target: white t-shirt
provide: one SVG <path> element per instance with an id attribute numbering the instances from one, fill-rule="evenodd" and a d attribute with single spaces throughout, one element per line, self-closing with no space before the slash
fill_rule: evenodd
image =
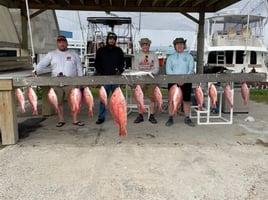
<path id="1" fill-rule="evenodd" d="M 65 76 L 68 77 L 82 76 L 83 72 L 80 58 L 79 58 L 78 54 L 70 50 L 65 51 L 61 51 L 57 49 L 58 50 L 51 51 L 37 64 L 36 68 L 36 72 L 38 75 L 38 72 L 47 67 L 51 68 L 52 77 L 54 77 L 61 73 Z"/>
<path id="2" fill-rule="evenodd" d="M 154 74 L 158 74 L 159 70 L 159 62 L 157 56 L 154 52 L 150 52 L 147 54 L 142 53 L 144 52 L 139 52 L 139 53 L 135 55 L 135 60 L 133 68 L 134 70 L 145 71 L 152 72 Z"/>

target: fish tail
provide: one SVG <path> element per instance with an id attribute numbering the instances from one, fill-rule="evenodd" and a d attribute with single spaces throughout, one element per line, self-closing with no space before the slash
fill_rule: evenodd
<path id="1" fill-rule="evenodd" d="M 125 127 L 121 126 L 120 125 L 119 136 L 126 136 L 127 135 L 127 131 Z"/>
<path id="2" fill-rule="evenodd" d="M 38 113 L 37 109 L 34 109 L 32 114 L 34 115 L 38 115 Z"/>
<path id="3" fill-rule="evenodd" d="M 92 110 L 88 110 L 88 116 L 93 117 L 93 111 Z"/>

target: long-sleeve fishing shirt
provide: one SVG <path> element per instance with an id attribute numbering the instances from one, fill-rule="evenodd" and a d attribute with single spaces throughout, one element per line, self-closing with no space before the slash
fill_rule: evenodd
<path id="1" fill-rule="evenodd" d="M 180 53 L 176 52 L 168 56 L 166 64 L 166 74 L 170 75 L 175 74 L 194 74 L 195 72 L 194 60 L 191 54 L 184 52 Z"/>
<path id="2" fill-rule="evenodd" d="M 51 67 L 51 76 L 54 77 L 58 76 L 61 72 L 61 75 L 68 77 L 83 76 L 83 71 L 80 58 L 76 52 L 69 50 L 65 51 L 61 51 L 57 49 L 58 50 L 51 51 L 43 58 L 41 60 L 37 65 L 36 68 L 36 73 L 40 72 L 42 70 L 47 67 Z"/>

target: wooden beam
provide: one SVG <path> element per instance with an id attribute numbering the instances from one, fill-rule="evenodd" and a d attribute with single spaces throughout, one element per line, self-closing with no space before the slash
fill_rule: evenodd
<path id="1" fill-rule="evenodd" d="M 137 0 L 137 6 L 140 6 L 142 2 L 142 0 Z"/>
<path id="2" fill-rule="evenodd" d="M 86 11 L 90 10 L 91 11 L 105 11 L 134 12 L 176 12 L 174 13 L 181 12 L 199 12 L 204 11 L 204 8 L 198 7 L 185 7 L 179 6 L 175 7 L 175 6 L 171 7 L 161 6 L 153 6 L 155 7 L 149 6 L 141 6 L 133 5 L 123 6 L 123 4 L 120 6 L 110 6 L 90 5 L 86 4 L 82 6 L 80 4 L 78 5 L 68 5 L 68 10 L 73 10 Z M 32 4 L 30 9 L 45 9 L 50 10 L 48 9 L 55 10 L 67 10 L 66 5 L 54 4 L 53 5 L 49 4 L 46 5 Z M 210 7 L 205 9 L 206 12 L 213 12 L 215 8 L 214 7 Z M 138 0 L 140 1 L 136 3 L 142 2 L 142 0 Z"/>
<path id="3" fill-rule="evenodd" d="M 7 7 L 9 7 L 9 5 L 10 1 L 6 0 L 0 0 L 0 5 Z"/>
<path id="4" fill-rule="evenodd" d="M 70 0 L 65 0 L 65 1 L 68 5 L 72 5 L 71 4 Z"/>
<path id="5" fill-rule="evenodd" d="M 219 1 L 221 2 L 217 3 L 215 11 L 216 10 L 217 11 L 230 5 L 234 3 L 236 3 L 232 0 L 226 0 L 224 1 Z M 240 0 L 235 1 L 237 2 Z"/>
<path id="6" fill-rule="evenodd" d="M 165 7 L 166 5 L 166 7 L 170 5 L 174 0 L 170 0 L 166 1 Z"/>
<path id="7" fill-rule="evenodd" d="M 199 22 L 199 20 L 192 16 L 187 13 L 183 12 L 181 12 L 181 14 L 192 20 L 194 22 L 198 24 Z"/>
<path id="8" fill-rule="evenodd" d="M 127 0 L 124 0 L 124 6 L 127 6 Z"/>
<path id="9" fill-rule="evenodd" d="M 113 4 L 112 0 L 109 0 L 109 1 L 110 6 L 114 5 Z"/>
<path id="10" fill-rule="evenodd" d="M 43 86 L 53 86 L 76 85 L 89 85 L 112 84 L 119 84 L 156 83 L 160 84 L 161 83 L 165 84 L 168 83 L 184 83 L 217 82 L 231 82 L 254 81 L 266 81 L 266 73 L 232 73 L 230 74 L 202 74 L 180 75 L 158 75 L 153 78 L 149 76 L 126 76 L 128 77 L 118 75 L 116 76 L 95 76 L 73 77 L 21 77 L 13 78 L 13 86 L 15 87 L 32 86 L 30 85 Z"/>
<path id="11" fill-rule="evenodd" d="M 202 74 L 203 72 L 203 66 L 204 48 L 204 30 L 205 16 L 205 12 L 200 12 L 199 15 L 198 31 L 197 42 L 197 63 L 196 70 L 198 74 Z M 244 79 L 239 79 L 242 80 Z"/>
<path id="12" fill-rule="evenodd" d="M 198 0 L 194 2 L 193 5 L 194 6 L 196 6 L 200 4 L 206 0 Z"/>
<path id="13" fill-rule="evenodd" d="M 181 3 L 180 1 L 179 6 L 183 6 L 188 0 L 181 0 Z"/>
<path id="14" fill-rule="evenodd" d="M 28 21 L 26 16 L 27 16 L 26 12 L 26 8 L 24 5 L 21 9 L 21 27 L 22 39 L 21 44 L 23 49 L 28 49 L 28 25 L 27 21 Z"/>
<path id="15" fill-rule="evenodd" d="M 33 0 L 36 2 L 40 4 L 41 4 L 43 3 L 39 0 Z"/>
<path id="16" fill-rule="evenodd" d="M 43 12 L 47 10 L 45 9 L 41 9 L 35 12 L 30 15 L 30 18 L 35 18 L 33 17 L 37 16 Z"/>
<path id="17" fill-rule="evenodd" d="M 152 2 L 152 6 L 155 6 L 158 1 L 159 0 L 155 0 Z"/>
<path id="18" fill-rule="evenodd" d="M 220 0 L 211 0 L 205 4 L 208 6 L 211 6 Z"/>
<path id="19" fill-rule="evenodd" d="M 17 43 L 8 42 L 2 41 L 0 41 L 0 47 L 4 47 L 17 48 L 21 48 L 21 44 Z"/>

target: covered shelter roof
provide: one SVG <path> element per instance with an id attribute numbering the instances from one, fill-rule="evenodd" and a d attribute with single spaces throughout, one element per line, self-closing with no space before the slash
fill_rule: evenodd
<path id="1" fill-rule="evenodd" d="M 49 9 L 56 10 L 81 10 L 100 11 L 104 11 L 108 12 L 113 11 L 138 12 L 195 12 L 215 12 L 228 6 L 239 1 L 240 0 L 224 0 L 226 1 L 218 0 L 28 0 L 29 8 L 32 9 L 38 9 L 45 10 Z M 21 8 L 25 7 L 25 0 L 0 0 L 0 4 L 9 8 Z"/>

